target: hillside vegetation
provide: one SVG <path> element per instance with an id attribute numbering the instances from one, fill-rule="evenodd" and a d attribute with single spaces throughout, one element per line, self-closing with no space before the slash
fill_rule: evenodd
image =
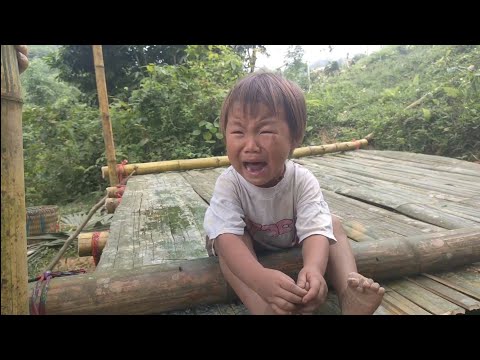
<path id="1" fill-rule="evenodd" d="M 391 46 L 362 59 L 347 70 L 336 76 L 321 77 L 313 86 L 308 96 L 309 119 L 313 129 L 310 141 L 315 142 L 319 135 L 326 132 L 329 139 L 344 140 L 362 137 L 371 132 L 375 132 L 375 148 L 380 149 L 396 150 L 439 155 L 468 160 L 480 160 L 480 46 L 439 46 Z"/>
<path id="2" fill-rule="evenodd" d="M 324 71 L 312 73 L 307 92 L 308 124 L 304 145 L 349 140 L 375 132 L 375 148 L 435 154 L 472 161 L 480 160 L 480 46 L 436 46 L 389 46 L 367 57 L 356 58 L 350 67 L 327 66 Z M 113 96 L 109 97 L 117 160 L 128 159 L 129 163 L 223 155 L 224 148 L 218 122 L 222 100 L 234 82 L 248 71 L 252 63 L 245 48 L 226 46 L 194 46 L 171 47 L 155 53 L 158 62 L 142 66 L 128 67 L 131 56 L 126 59 L 121 72 L 129 74 L 128 83 L 117 87 Z M 100 176 L 100 167 L 106 164 L 99 110 L 92 92 L 84 93 L 71 83 L 63 82 L 58 78 L 81 80 L 84 87 L 94 81 L 94 74 L 88 63 L 82 65 L 82 71 L 75 74 L 75 66 L 66 66 L 67 57 L 87 49 L 53 46 L 44 49 L 36 47 L 37 56 L 22 77 L 25 103 L 23 112 L 26 195 L 28 205 L 67 203 L 92 192 L 101 191 L 108 185 Z M 302 87 L 309 82 L 297 72 L 304 68 L 298 62 L 285 70 L 285 75 L 293 79 L 301 79 Z M 132 54 L 132 49 L 126 46 L 108 51 L 127 51 Z M 168 54 L 170 61 L 160 60 L 167 49 Z M 116 73 L 109 73 L 107 79 L 115 80 Z M 114 55 L 110 60 L 105 58 L 106 72 Z M 142 53 L 137 45 L 135 56 Z"/>

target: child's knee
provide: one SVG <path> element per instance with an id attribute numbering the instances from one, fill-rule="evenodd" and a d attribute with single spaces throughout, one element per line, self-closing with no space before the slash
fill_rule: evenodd
<path id="1" fill-rule="evenodd" d="M 334 228 L 339 227 L 341 227 L 341 223 L 340 219 L 336 216 L 332 214 L 332 224 Z"/>

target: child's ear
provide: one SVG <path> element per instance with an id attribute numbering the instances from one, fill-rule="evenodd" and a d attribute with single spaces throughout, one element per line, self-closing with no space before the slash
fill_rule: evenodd
<path id="1" fill-rule="evenodd" d="M 289 154 L 289 158 L 291 158 L 293 155 L 294 150 L 299 146 L 297 146 L 298 142 L 294 141 L 292 141 L 290 152 Z"/>
<path id="2" fill-rule="evenodd" d="M 291 146 L 291 150 L 292 152 L 300 145 L 298 140 L 294 139 L 292 139 Z"/>

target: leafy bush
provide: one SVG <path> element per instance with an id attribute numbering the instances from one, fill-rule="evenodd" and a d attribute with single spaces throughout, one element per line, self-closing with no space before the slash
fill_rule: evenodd
<path id="1" fill-rule="evenodd" d="M 154 161 L 184 158 L 194 158 L 221 154 L 224 150 L 222 136 L 218 129 L 218 121 L 222 102 L 232 84 L 243 74 L 243 61 L 229 46 L 195 46 L 186 47 L 187 59 L 185 63 L 179 66 L 149 66 L 147 70 L 152 75 L 141 82 L 141 89 L 134 91 L 130 100 L 132 107 L 132 112 L 136 114 L 138 121 L 148 132 L 141 141 L 145 146 L 148 142 L 149 152 L 147 156 Z"/>

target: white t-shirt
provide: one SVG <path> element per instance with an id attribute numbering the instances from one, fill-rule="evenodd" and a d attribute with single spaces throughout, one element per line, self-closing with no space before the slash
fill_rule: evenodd
<path id="1" fill-rule="evenodd" d="M 292 247 L 314 234 L 319 234 L 328 238 L 331 244 L 336 242 L 333 232 L 331 215 L 327 204 L 324 200 L 318 181 L 308 169 L 287 159 L 285 173 L 283 178 L 276 186 L 269 188 L 258 187 L 248 182 L 231 166 L 218 177 L 210 204 L 206 212 L 204 220 L 204 228 L 209 239 L 214 239 L 224 233 L 243 235 L 246 228 L 253 239 L 267 249 L 276 250 Z"/>

